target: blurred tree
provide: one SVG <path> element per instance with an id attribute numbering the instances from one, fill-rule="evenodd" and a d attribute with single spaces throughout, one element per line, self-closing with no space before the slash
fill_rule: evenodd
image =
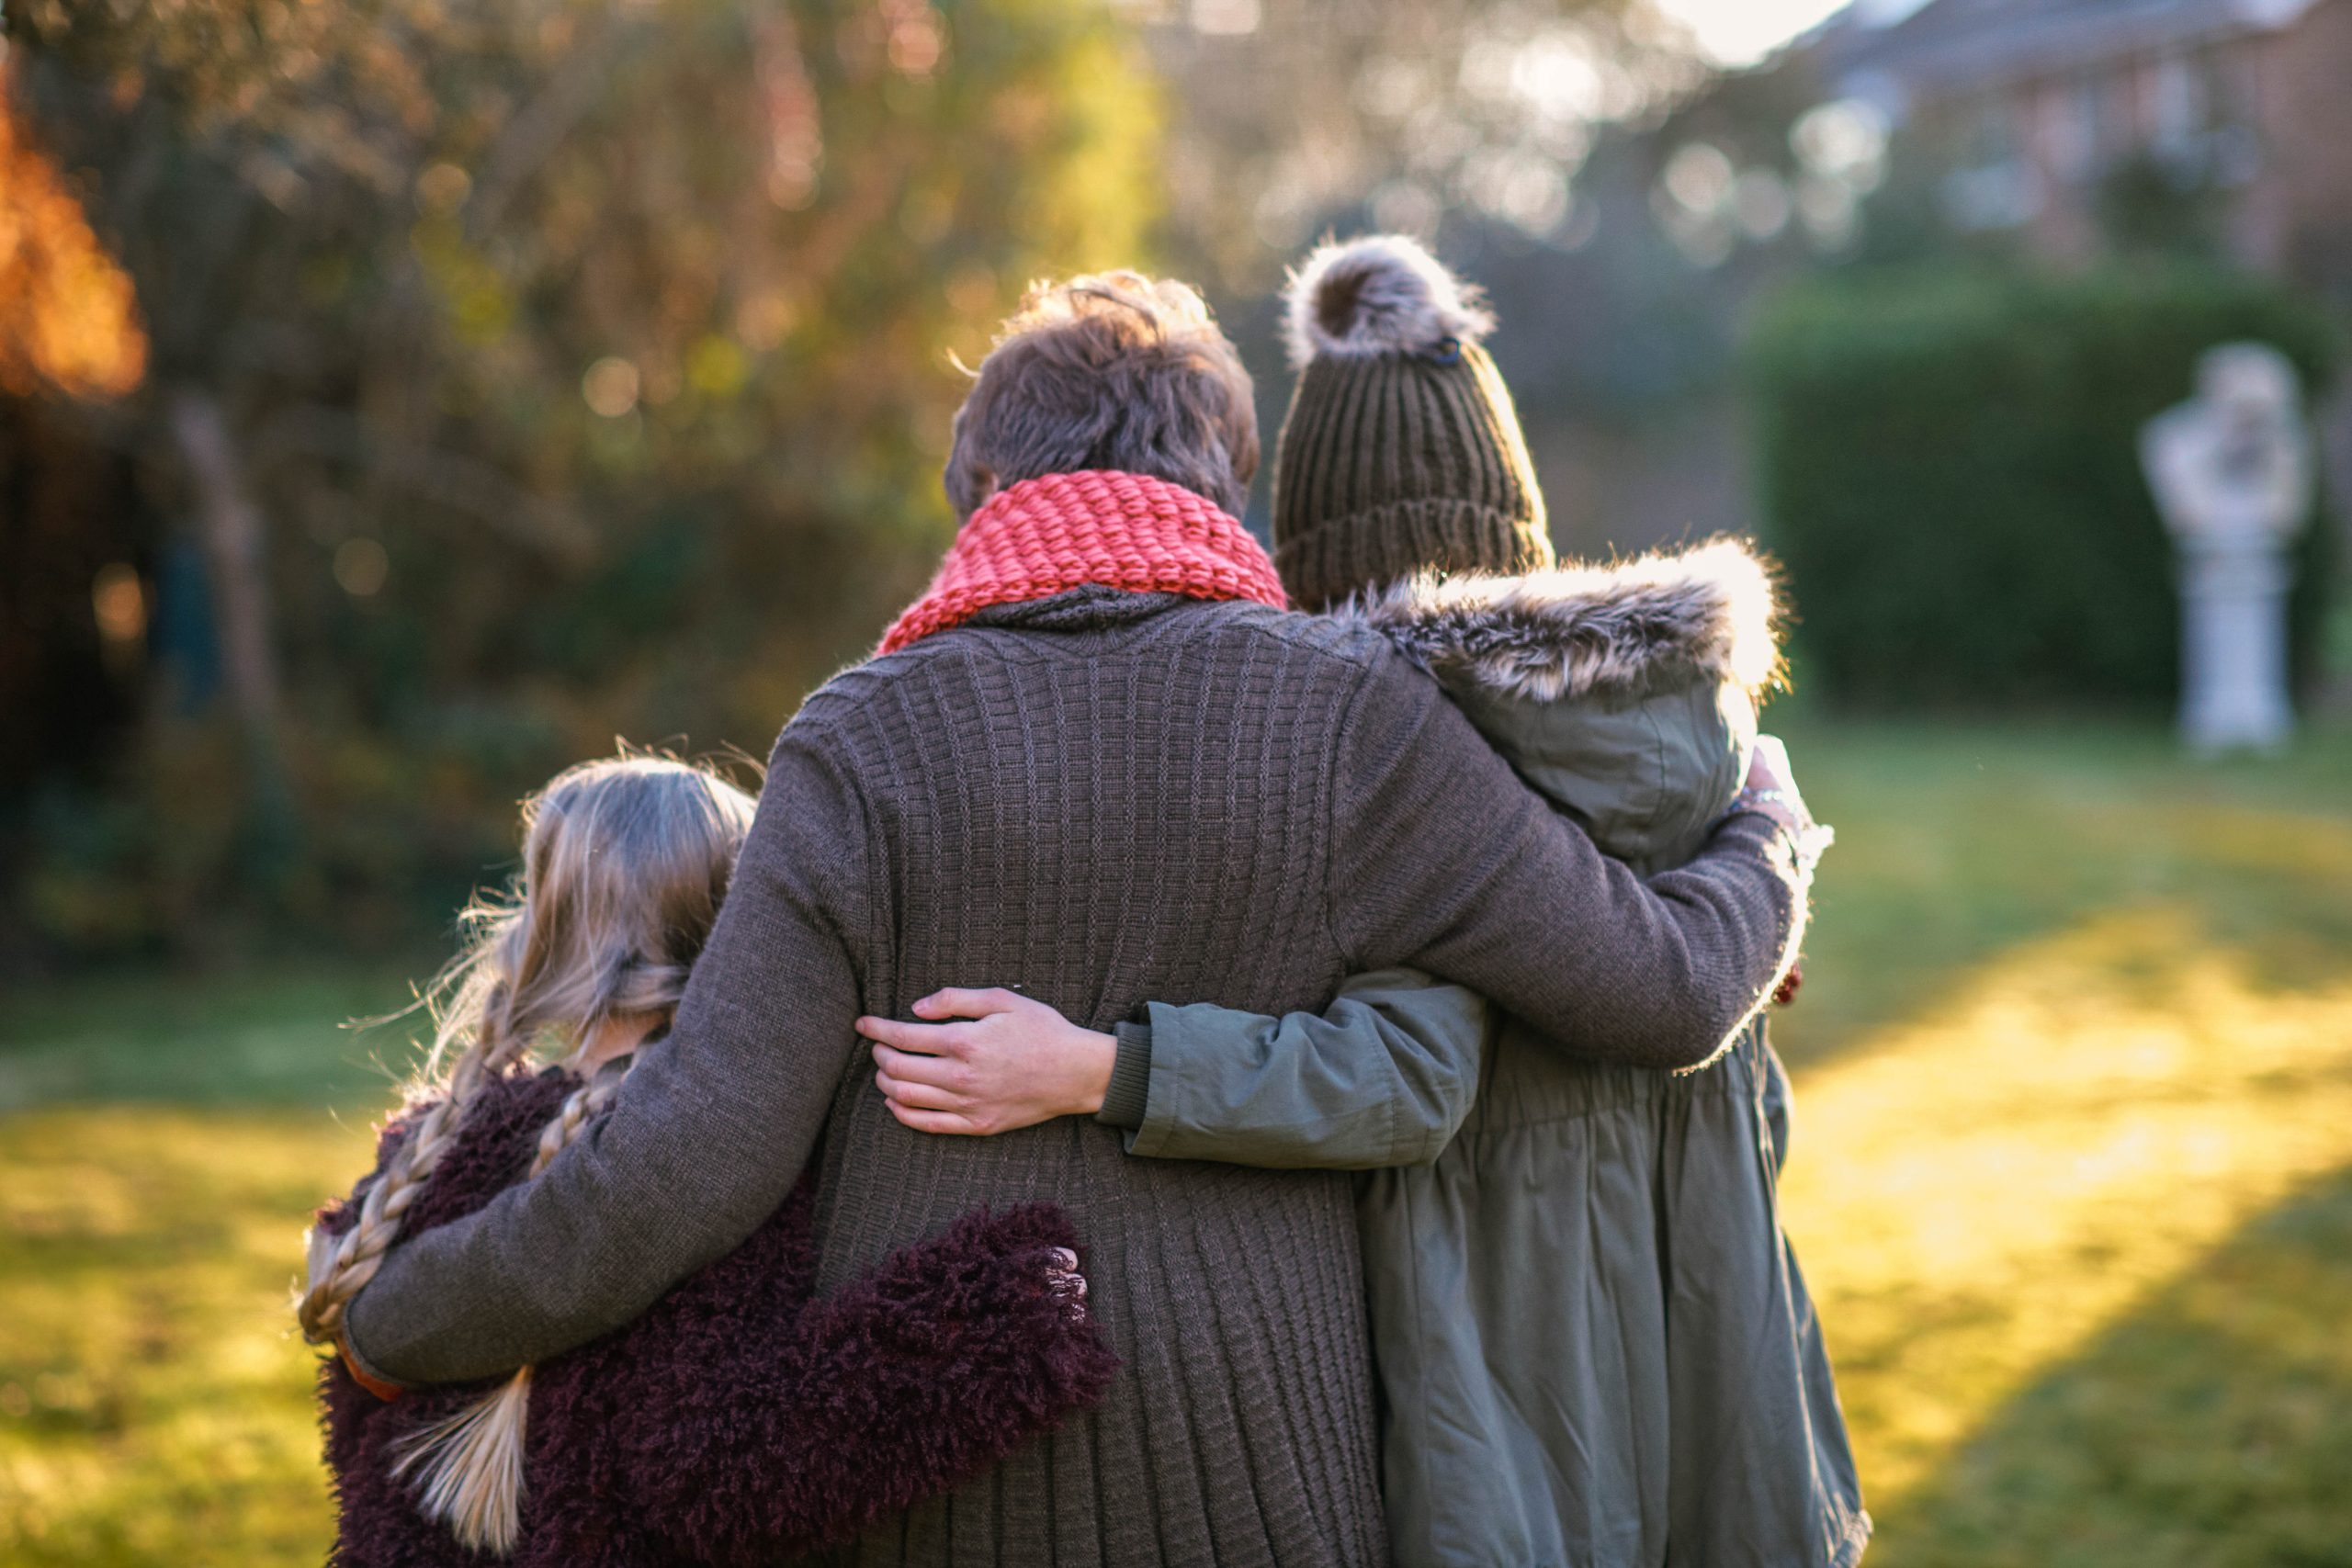
<path id="1" fill-rule="evenodd" d="M 137 387 L 144 374 L 146 346 L 130 279 L 100 243 L 60 171 L 28 137 L 15 111 L 6 58 L 0 56 L 0 389 L 23 398 L 47 387 L 68 396 L 100 399 L 122 396 Z"/>
<path id="2" fill-rule="evenodd" d="M 1704 77 L 1687 32 L 1645 0 L 1129 0 L 1122 8 L 1142 23 L 1154 57 L 1176 85 L 1167 161 L 1171 240 L 1186 264 L 1229 295 L 1259 294 L 1323 225 L 1351 214 L 1380 227 L 1431 234 L 1449 214 L 1507 225 L 1525 237 L 1549 237 L 1569 220 L 1571 183 L 1601 126 L 1634 120 L 1681 95 Z"/>
<path id="3" fill-rule="evenodd" d="M 97 6 L 35 0 L 9 10 L 16 99 L 135 288 L 152 346 L 143 387 L 115 403 L 72 412 L 80 439 L 135 456 L 153 507 L 131 558 L 158 617 L 143 680 L 216 659 L 246 744 L 228 774 L 218 725 L 154 701 L 141 738 L 96 789 L 26 788 L 6 813 L 15 858 L 28 863 L 17 925 L 54 944 L 185 936 L 264 884 L 271 905 L 371 931 L 447 897 L 505 838 L 507 803 L 546 771 L 624 732 L 760 748 L 810 682 L 862 647 L 921 579 L 947 522 L 934 477 L 958 389 L 947 355 L 973 357 L 1029 276 L 1135 259 L 1158 212 L 1150 170 L 1159 110 L 1124 28 L 1085 0 L 984 0 L 943 10 L 919 0 L 512 0 L 455 8 L 439 0 L 204 0 Z M 303 836 L 277 873 L 254 853 L 272 798 L 294 802 Z"/>

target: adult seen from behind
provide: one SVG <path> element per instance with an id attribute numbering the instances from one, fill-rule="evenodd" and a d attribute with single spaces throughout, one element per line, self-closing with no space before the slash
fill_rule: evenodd
<path id="1" fill-rule="evenodd" d="M 1276 1018 L 1193 998 L 1160 998 L 1109 1033 L 1080 1029 L 1039 1002 L 1001 989 L 948 991 L 917 1005 L 925 1024 L 869 1018 L 878 1086 L 906 1125 L 949 1134 L 1001 1131 L 1056 1114 L 1097 1115 L 1126 1129 L 1134 1156 L 1352 1170 L 1382 1406 L 1385 1505 L 1397 1568 L 1635 1567 L 1687 1560 L 1717 1568 L 1849 1567 L 1870 1529 L 1815 1312 L 1776 1211 L 1788 1089 L 1758 1014 L 1697 1070 L 1660 1072 L 1638 1041 L 1560 1043 L 1463 987 L 1396 968 L 1350 976 L 1329 1008 Z M 1731 809 L 1803 809 L 1755 708 L 1778 669 L 1776 590 L 1763 562 L 1736 540 L 1604 565 L 1555 563 L 1539 489 L 1507 389 L 1479 341 L 1494 328 L 1475 294 L 1409 238 L 1379 235 L 1318 249 L 1295 276 L 1287 302 L 1299 382 L 1278 444 L 1273 557 L 1295 603 L 1376 631 L 1429 671 L 1500 755 L 1604 851 L 1645 875 L 1689 863 Z M 1802 861 L 1827 840 L 1819 829 L 1799 834 Z"/>

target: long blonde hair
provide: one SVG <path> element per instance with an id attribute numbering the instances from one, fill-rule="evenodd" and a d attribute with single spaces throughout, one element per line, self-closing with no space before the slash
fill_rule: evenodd
<path id="1" fill-rule="evenodd" d="M 756 806 L 752 797 L 711 771 L 659 756 L 624 755 L 572 767 L 524 804 L 524 865 L 506 894 L 479 897 L 464 912 L 464 948 L 425 993 L 435 1024 L 434 1043 L 411 1100 L 417 1111 L 384 1169 L 365 1190 L 355 1222 L 338 1236 L 313 1229 L 298 1317 L 306 1339 L 323 1344 L 337 1339 L 348 1303 L 368 1283 L 483 1088 L 542 1053 L 573 1064 L 607 1021 L 658 1019 L 673 1010 L 715 920 Z M 394 1473 L 415 1476 L 424 1513 L 448 1525 L 466 1546 L 503 1555 L 518 1530 L 530 1368 L 524 1366 L 494 1393 L 408 1438 Z M 627 1067 L 616 1063 L 577 1089 L 542 1132 L 527 1179 L 537 1175 L 615 1096 Z"/>

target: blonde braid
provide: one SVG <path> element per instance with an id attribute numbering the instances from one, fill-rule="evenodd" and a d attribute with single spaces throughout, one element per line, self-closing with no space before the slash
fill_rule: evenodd
<path id="1" fill-rule="evenodd" d="M 464 1122 L 466 1113 L 481 1087 L 523 1054 L 523 1043 L 511 1033 L 484 1024 L 456 1065 L 447 1092 L 418 1116 L 380 1177 L 368 1186 L 356 1220 L 339 1237 L 314 1226 L 307 1240 L 309 1279 L 296 1311 L 303 1337 L 313 1344 L 332 1342 L 340 1332 L 346 1307 L 379 1269 L 383 1258 L 401 1235 L 405 1217 Z"/>
<path id="2" fill-rule="evenodd" d="M 556 1118 L 541 1131 L 535 1157 L 526 1179 L 535 1179 L 611 1101 L 633 1057 L 603 1070 L 566 1099 Z"/>
<path id="3" fill-rule="evenodd" d="M 421 1513 L 447 1526 L 460 1543 L 472 1550 L 502 1556 L 512 1551 L 519 1531 L 528 1402 L 533 1369 L 526 1364 L 495 1392 L 401 1440 L 392 1472 L 397 1479 L 415 1472 Z M 602 1067 L 592 1079 L 566 1098 L 557 1115 L 543 1128 L 527 1179 L 535 1178 L 610 1104 L 631 1064 L 626 1059 Z"/>

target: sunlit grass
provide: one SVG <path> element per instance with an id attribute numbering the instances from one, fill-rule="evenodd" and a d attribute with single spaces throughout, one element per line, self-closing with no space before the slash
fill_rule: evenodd
<path id="1" fill-rule="evenodd" d="M 2352 1160 L 2352 976 L 2314 992 L 2271 993 L 2250 981 L 2245 955 L 2216 946 L 2187 912 L 2163 907 L 2102 917 L 1984 967 L 1934 1017 L 1898 1028 L 1860 1055 L 1800 1076 L 1798 1150 L 1785 1186 L 1789 1222 L 1818 1295 L 1882 1527 L 1884 1562 L 1947 1562 L 1931 1536 L 1910 1529 L 1909 1495 L 2012 1395 L 2181 1275 L 2247 1222 Z"/>
<path id="2" fill-rule="evenodd" d="M 342 1025 L 401 1006 L 409 993 L 395 972 L 324 972 L 204 980 L 98 975 L 11 999 L 0 1024 L 0 1564 L 22 1565 L 317 1563 L 332 1533 L 309 1394 L 312 1355 L 292 1333 L 288 1302 L 309 1212 L 366 1168 L 375 1117 L 405 1060 L 401 1029 L 357 1034 Z"/>
<path id="3" fill-rule="evenodd" d="M 2352 1567 L 2345 1456 L 2352 1448 L 2352 738 L 2320 739 L 2282 766 L 2186 764 L 2154 734 L 1800 728 L 1792 739 L 1808 792 L 1842 834 L 1823 882 L 1804 994 L 1777 1027 L 1799 1085 L 1786 1210 L 1826 1321 L 1880 1533 L 1871 1561 L 1910 1568 Z M 357 1171 L 388 1076 L 336 1021 L 399 1004 L 398 982 L 368 975 L 203 984 L 96 980 L 11 1000 L 0 1026 L 0 1564 L 278 1564 L 316 1562 L 330 1529 L 309 1404 L 309 1354 L 288 1332 L 286 1302 L 306 1211 Z"/>
<path id="4" fill-rule="evenodd" d="M 413 1000 L 408 976 L 429 976 L 437 958 L 420 953 L 405 966 L 196 979 L 102 973 L 9 998 L 0 1015 L 0 1111 L 62 1102 L 132 1100 L 224 1106 L 374 1106 L 389 1099 L 394 1083 L 412 1067 L 413 1021 L 369 1029 L 350 1026 L 392 1013 Z"/>
<path id="5" fill-rule="evenodd" d="M 2352 963 L 2352 730 L 2312 735 L 2283 761 L 2188 761 L 2161 731 L 2055 726 L 2007 730 L 1962 725 L 1816 728 L 1797 725 L 1789 730 L 1800 776 L 1817 810 L 1840 831 L 1818 887 L 1804 1001 L 1775 1028 L 1783 1054 L 1799 1063 L 1872 1043 L 1883 1027 L 1930 1012 L 1950 995 L 1974 987 L 1978 965 L 2109 909 L 2167 902 L 2194 910 L 2205 940 L 2233 946 L 2272 984 L 2324 984 Z"/>
<path id="6" fill-rule="evenodd" d="M 311 1353 L 291 1335 L 288 1302 L 307 1211 L 362 1167 L 368 1144 L 363 1122 L 343 1127 L 320 1111 L 242 1111 L 117 1106 L 40 1111 L 0 1119 L 0 1562 L 11 1564 L 220 1564 L 223 1568 L 320 1562 L 331 1529 L 309 1396 Z"/>
<path id="7" fill-rule="evenodd" d="M 2340 1173 L 2303 1191 L 2218 1249 L 2199 1258 L 2077 1356 L 2041 1378 L 1969 1442 L 1958 1459 L 1905 1502 L 1889 1561 L 1934 1565 L 2116 1564 L 2138 1568 L 2342 1568 L 2352 1562 L 2344 1457 L 2352 1450 L 2352 1173 Z"/>
<path id="8" fill-rule="evenodd" d="M 2352 745 L 2323 737 L 2286 766 L 2184 763 L 2154 738 L 2048 735 L 2024 745 L 1963 730 L 1936 738 L 1824 733 L 1799 758 L 1842 840 L 1825 876 L 1806 991 L 1779 1032 L 1796 1066 L 1798 1124 L 1785 1212 L 1821 1306 L 1880 1533 L 1872 1560 L 1887 1564 L 2113 1565 L 2352 1562 L 2352 1502 L 2341 1497 L 2343 1420 L 2328 1440 L 2307 1411 L 2352 1401 L 2352 1357 L 2330 1353 L 2350 1280 L 2315 1289 L 2312 1255 L 2264 1228 L 2270 1210 L 2301 1197 L 2309 1224 L 2351 1228 L 2352 1032 Z M 2143 1324 L 2187 1313 L 2197 1327 L 2157 1333 Z M 2187 1368 L 2173 1357 L 2192 1337 L 2210 1359 Z"/>

